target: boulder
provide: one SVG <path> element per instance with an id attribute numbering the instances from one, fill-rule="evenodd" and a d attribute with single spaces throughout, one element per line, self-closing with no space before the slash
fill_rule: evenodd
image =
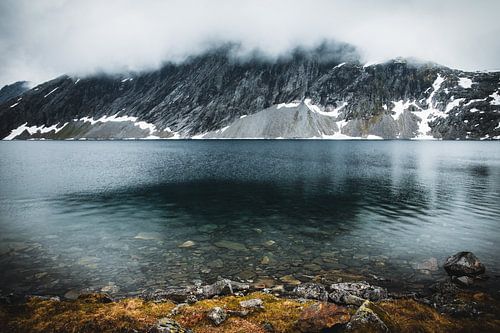
<path id="1" fill-rule="evenodd" d="M 323 285 L 316 283 L 305 283 L 295 287 L 292 292 L 297 296 L 301 298 L 310 299 L 314 299 L 322 301 L 328 301 L 328 293 Z"/>
<path id="2" fill-rule="evenodd" d="M 468 276 L 473 277 L 485 273 L 485 267 L 475 255 L 471 252 L 459 252 L 447 258 L 445 262 L 444 267 L 449 276 Z"/>
<path id="3" fill-rule="evenodd" d="M 387 289 L 380 287 L 371 285 L 366 282 L 354 282 L 350 283 L 338 283 L 330 285 L 330 292 L 329 296 L 332 301 L 339 304 L 346 304 L 359 305 L 361 302 L 361 300 L 377 301 L 382 299 L 387 298 Z"/>
<path id="4" fill-rule="evenodd" d="M 217 326 L 219 325 L 227 319 L 227 314 L 225 310 L 220 307 L 214 307 L 207 313 L 207 317 Z"/>
<path id="5" fill-rule="evenodd" d="M 163 318 L 158 321 L 158 324 L 149 331 L 151 333 L 192 333 L 192 331 L 188 329 L 183 328 L 182 326 L 175 321 L 169 318 Z"/>
<path id="6" fill-rule="evenodd" d="M 225 295 L 232 294 L 236 291 L 246 291 L 250 289 L 250 285 L 248 284 L 232 281 L 228 279 L 221 279 L 212 284 L 201 287 L 202 296 L 205 298 L 210 298 L 216 295 Z"/>
<path id="7" fill-rule="evenodd" d="M 381 318 L 382 317 L 387 318 L 388 314 L 384 310 L 373 303 L 367 300 L 360 306 L 347 325 L 346 330 L 349 332 L 389 332 L 390 330 Z"/>

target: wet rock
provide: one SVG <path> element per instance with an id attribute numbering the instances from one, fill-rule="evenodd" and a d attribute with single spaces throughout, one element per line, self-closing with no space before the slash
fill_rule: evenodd
<path id="1" fill-rule="evenodd" d="M 359 298 L 372 301 L 377 301 L 382 299 L 387 298 L 387 289 L 380 287 L 371 285 L 366 282 L 354 282 L 352 283 L 337 283 L 330 286 L 330 292 L 329 296 L 332 301 L 339 304 L 352 304 L 356 305 L 359 304 Z"/>
<path id="2" fill-rule="evenodd" d="M 207 317 L 217 326 L 219 325 L 227 319 L 227 314 L 225 310 L 220 307 L 214 307 L 207 313 Z"/>
<path id="3" fill-rule="evenodd" d="M 195 242 L 189 240 L 187 241 L 186 241 L 178 246 L 180 248 L 189 248 L 194 246 L 195 244 Z"/>
<path id="4" fill-rule="evenodd" d="M 162 234 L 161 234 L 157 232 L 140 232 L 134 237 L 135 239 L 148 240 L 162 240 L 163 238 Z"/>
<path id="5" fill-rule="evenodd" d="M 419 263 L 416 263 L 412 265 L 414 269 L 418 270 L 431 271 L 437 271 L 439 267 L 438 266 L 438 262 L 436 258 L 432 257 L 432 258 L 427 259 Z"/>
<path id="6" fill-rule="evenodd" d="M 231 241 L 222 240 L 215 243 L 214 244 L 216 247 L 223 248 L 230 250 L 239 251 L 248 251 L 248 249 L 244 244 Z"/>
<path id="7" fill-rule="evenodd" d="M 466 287 L 470 286 L 474 284 L 474 280 L 472 277 L 466 276 L 461 276 L 459 277 L 454 277 L 453 281 L 454 281 L 463 286 Z"/>
<path id="8" fill-rule="evenodd" d="M 323 301 L 328 301 L 328 293 L 323 285 L 316 283 L 305 283 L 300 285 L 299 285 L 294 288 L 293 293 L 297 296 L 301 298 L 312 299 Z"/>
<path id="9" fill-rule="evenodd" d="M 213 284 L 201 287 L 202 295 L 206 298 L 210 298 L 216 295 L 223 295 L 234 294 L 235 291 L 247 291 L 251 288 L 248 284 L 232 281 L 228 279 L 222 279 L 217 281 Z"/>
<path id="10" fill-rule="evenodd" d="M 271 259 L 267 256 L 264 256 L 261 261 L 261 264 L 265 265 L 269 264 L 270 260 Z"/>
<path id="11" fill-rule="evenodd" d="M 257 289 L 272 288 L 274 285 L 275 287 L 276 282 L 274 279 L 267 277 L 262 277 L 264 278 L 260 278 L 252 285 L 253 287 L 253 288 Z"/>
<path id="12" fill-rule="evenodd" d="M 109 282 L 108 285 L 101 288 L 101 292 L 105 293 L 109 293 L 113 294 L 118 293 L 119 289 L 118 285 L 117 287 L 113 282 Z"/>
<path id="13" fill-rule="evenodd" d="M 249 280 L 255 277 L 256 276 L 255 272 L 249 269 L 247 269 L 238 273 L 238 277 L 244 280 Z"/>
<path id="14" fill-rule="evenodd" d="M 80 294 L 80 291 L 76 290 L 69 290 L 64 294 L 64 298 L 71 300 L 76 300 Z"/>
<path id="15" fill-rule="evenodd" d="M 207 262 L 207 266 L 211 268 L 223 268 L 224 266 L 224 262 L 220 259 L 216 259 L 212 261 L 208 263 Z"/>
<path id="16" fill-rule="evenodd" d="M 470 276 L 472 277 L 485 273 L 485 267 L 475 255 L 471 252 L 459 252 L 454 255 L 447 258 L 445 262 L 444 267 L 449 276 Z"/>
<path id="17" fill-rule="evenodd" d="M 275 244 L 276 242 L 272 240 L 269 240 L 265 242 L 264 245 L 268 247 L 269 247 Z"/>
<path id="18" fill-rule="evenodd" d="M 339 326 L 348 323 L 350 318 L 350 314 L 345 308 L 329 303 L 316 303 L 304 308 L 295 326 L 294 332 L 306 332 L 310 333 L 315 332 L 320 332 L 331 329 L 335 326 Z"/>
<path id="19" fill-rule="evenodd" d="M 302 282 L 296 279 L 291 275 L 285 275 L 280 278 L 280 280 L 286 284 L 293 285 L 298 285 Z"/>
<path id="20" fill-rule="evenodd" d="M 192 333 L 192 331 L 188 329 L 183 328 L 180 324 L 173 320 L 169 318 L 163 318 L 158 321 L 158 323 L 154 328 L 150 330 L 150 333 Z"/>
<path id="21" fill-rule="evenodd" d="M 387 318 L 388 314 L 384 310 L 373 303 L 367 300 L 360 306 L 349 322 L 346 327 L 346 331 L 351 332 L 389 332 L 389 329 L 379 315 L 383 314 L 382 317 Z"/>

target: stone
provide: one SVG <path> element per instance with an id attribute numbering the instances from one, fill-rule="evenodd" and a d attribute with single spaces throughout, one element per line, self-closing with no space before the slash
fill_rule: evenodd
<path id="1" fill-rule="evenodd" d="M 64 298 L 71 300 L 76 300 L 80 294 L 81 293 L 77 290 L 69 290 L 64 294 Z"/>
<path id="2" fill-rule="evenodd" d="M 212 261 L 207 263 L 207 266 L 211 268 L 223 268 L 224 266 L 224 262 L 220 259 L 216 259 Z"/>
<path id="3" fill-rule="evenodd" d="M 101 292 L 115 294 L 113 293 L 118 293 L 119 289 L 119 287 L 115 285 L 115 284 L 111 282 L 112 283 L 108 283 L 108 285 L 101 288 Z"/>
<path id="4" fill-rule="evenodd" d="M 134 237 L 135 239 L 148 240 L 162 240 L 163 238 L 162 234 L 161 234 L 157 232 L 140 232 Z"/>
<path id="5" fill-rule="evenodd" d="M 295 325 L 293 332 L 306 332 L 310 333 L 327 331 L 332 330 L 335 326 L 339 326 L 348 323 L 350 319 L 350 315 L 347 309 L 331 303 L 315 303 L 308 306 L 303 309 L 298 320 Z"/>
<path id="6" fill-rule="evenodd" d="M 267 246 L 271 246 L 275 244 L 276 242 L 272 240 L 269 240 L 264 243 L 266 247 Z"/>
<path id="7" fill-rule="evenodd" d="M 285 275 L 280 278 L 280 280 L 286 284 L 293 285 L 298 285 L 302 282 L 296 279 L 291 275 Z"/>
<path id="8" fill-rule="evenodd" d="M 222 279 L 217 281 L 213 284 L 201 287 L 201 295 L 205 298 L 210 298 L 217 295 L 225 295 L 234 294 L 235 291 L 247 291 L 251 288 L 248 284 L 232 281 L 228 279 Z"/>
<path id="9" fill-rule="evenodd" d="M 413 265 L 413 268 L 418 270 L 433 271 L 437 271 L 439 267 L 438 266 L 438 262 L 436 258 L 432 257 L 430 258 L 425 260 L 419 263 L 417 263 Z"/>
<path id="10" fill-rule="evenodd" d="M 264 307 L 263 302 L 261 299 L 257 298 L 253 299 L 251 299 L 243 301 L 239 301 L 241 302 L 239 303 L 242 308 L 249 309 L 263 309 Z"/>
<path id="11" fill-rule="evenodd" d="M 274 286 L 275 286 L 276 282 L 275 280 L 269 277 L 261 277 L 263 278 L 259 278 L 253 285 L 254 288 L 258 289 L 271 288 Z"/>
<path id="12" fill-rule="evenodd" d="M 150 329 L 150 333 L 192 333 L 192 331 L 188 329 L 183 328 L 180 324 L 173 320 L 169 318 L 163 318 L 159 320 L 157 325 L 151 330 Z"/>
<path id="13" fill-rule="evenodd" d="M 217 326 L 219 325 L 227 319 L 227 314 L 225 310 L 220 307 L 214 307 L 207 313 L 207 317 Z"/>
<path id="14" fill-rule="evenodd" d="M 363 282 L 341 283 L 337 283 L 330 286 L 330 292 L 329 296 L 332 301 L 339 304 L 352 304 L 353 300 L 355 305 L 360 301 L 356 298 L 360 298 L 365 300 L 376 301 L 386 298 L 388 294 L 386 289 L 381 287 L 371 285 L 366 282 L 362 281 Z M 354 298 L 352 296 L 358 297 Z"/>
<path id="15" fill-rule="evenodd" d="M 294 288 L 293 293 L 297 296 L 301 298 L 309 299 L 313 299 L 323 301 L 328 301 L 328 293 L 323 285 L 316 283 L 305 283 L 300 285 L 299 285 Z"/>
<path id="16" fill-rule="evenodd" d="M 388 314 L 381 308 L 377 306 L 373 303 L 367 300 L 360 306 L 347 325 L 346 328 L 347 331 L 366 332 L 389 332 L 389 329 L 380 316 L 387 318 Z"/>
<path id="17" fill-rule="evenodd" d="M 270 263 L 270 258 L 268 256 L 264 256 L 261 261 L 261 264 L 266 265 Z"/>
<path id="18" fill-rule="evenodd" d="M 255 277 L 255 272 L 249 269 L 247 269 L 238 273 L 238 277 L 244 280 L 249 280 Z"/>
<path id="19" fill-rule="evenodd" d="M 466 276 L 459 276 L 461 277 L 457 277 L 452 281 L 456 282 L 461 285 L 466 287 L 470 286 L 474 284 L 474 280 L 472 277 Z"/>
<path id="20" fill-rule="evenodd" d="M 223 248 L 230 250 L 239 251 L 248 251 L 248 249 L 244 244 L 236 242 L 224 240 L 216 242 L 214 244 L 216 247 Z"/>
<path id="21" fill-rule="evenodd" d="M 468 276 L 473 277 L 485 273 L 485 267 L 475 255 L 471 252 L 467 252 L 459 252 L 447 258 L 443 267 L 450 276 Z"/>
<path id="22" fill-rule="evenodd" d="M 187 241 L 186 241 L 178 246 L 180 248 L 189 248 L 194 246 L 195 244 L 195 242 L 189 240 Z"/>

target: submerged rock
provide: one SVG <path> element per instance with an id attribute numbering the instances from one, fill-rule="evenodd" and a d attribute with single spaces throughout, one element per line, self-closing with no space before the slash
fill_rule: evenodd
<path id="1" fill-rule="evenodd" d="M 189 240 L 187 241 L 186 241 L 178 246 L 180 248 L 189 248 L 195 245 L 195 242 Z"/>
<path id="2" fill-rule="evenodd" d="M 216 242 L 214 244 L 216 247 L 223 248 L 230 250 L 239 251 L 248 251 L 248 249 L 244 244 L 236 242 L 224 240 Z"/>
<path id="3" fill-rule="evenodd" d="M 295 287 L 293 291 L 294 294 L 299 297 L 309 299 L 314 299 L 322 301 L 328 301 L 328 293 L 323 285 L 316 283 L 305 283 Z"/>
<path id="4" fill-rule="evenodd" d="M 285 275 L 280 278 L 280 280 L 286 284 L 293 285 L 298 285 L 302 282 L 296 279 L 291 275 Z"/>
<path id="5" fill-rule="evenodd" d="M 377 301 L 382 299 L 387 298 L 387 289 L 380 287 L 371 285 L 366 282 L 356 282 L 352 283 L 340 283 L 332 284 L 330 287 L 331 292 L 330 292 L 329 296 L 332 301 L 339 304 L 350 304 L 359 305 L 360 299 L 373 301 Z"/>
<path id="6" fill-rule="evenodd" d="M 467 252 L 459 252 L 447 258 L 445 262 L 444 267 L 449 276 L 470 276 L 472 277 L 485 273 L 485 267 L 475 255 L 471 252 Z"/>
<path id="7" fill-rule="evenodd" d="M 227 314 L 225 310 L 220 307 L 214 307 L 214 308 L 210 310 L 207 314 L 207 316 L 214 324 L 218 326 L 219 325 L 227 319 Z"/>
<path id="8" fill-rule="evenodd" d="M 163 238 L 162 234 L 161 234 L 157 232 L 140 232 L 134 237 L 135 239 L 148 240 L 162 240 Z"/>

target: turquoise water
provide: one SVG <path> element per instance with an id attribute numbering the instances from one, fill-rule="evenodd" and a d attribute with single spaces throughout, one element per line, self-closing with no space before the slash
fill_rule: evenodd
<path id="1" fill-rule="evenodd" d="M 278 280 L 287 274 L 304 282 L 318 277 L 333 279 L 342 274 L 382 277 L 407 289 L 416 288 L 446 276 L 441 266 L 446 256 L 462 250 L 473 251 L 485 264 L 490 277 L 487 285 L 498 290 L 500 269 L 500 217 L 500 144 L 495 142 L 332 141 L 231 141 L 190 141 L 91 142 L 0 142 L 0 292 L 59 294 L 71 289 L 112 287 L 112 292 L 127 294 L 143 289 L 185 284 L 195 279 L 211 282 L 219 276 L 254 282 L 264 279 Z M 439 267 L 423 267 L 422 262 L 435 257 Z M 187 240 L 195 243 L 188 248 L 178 247 Z"/>

